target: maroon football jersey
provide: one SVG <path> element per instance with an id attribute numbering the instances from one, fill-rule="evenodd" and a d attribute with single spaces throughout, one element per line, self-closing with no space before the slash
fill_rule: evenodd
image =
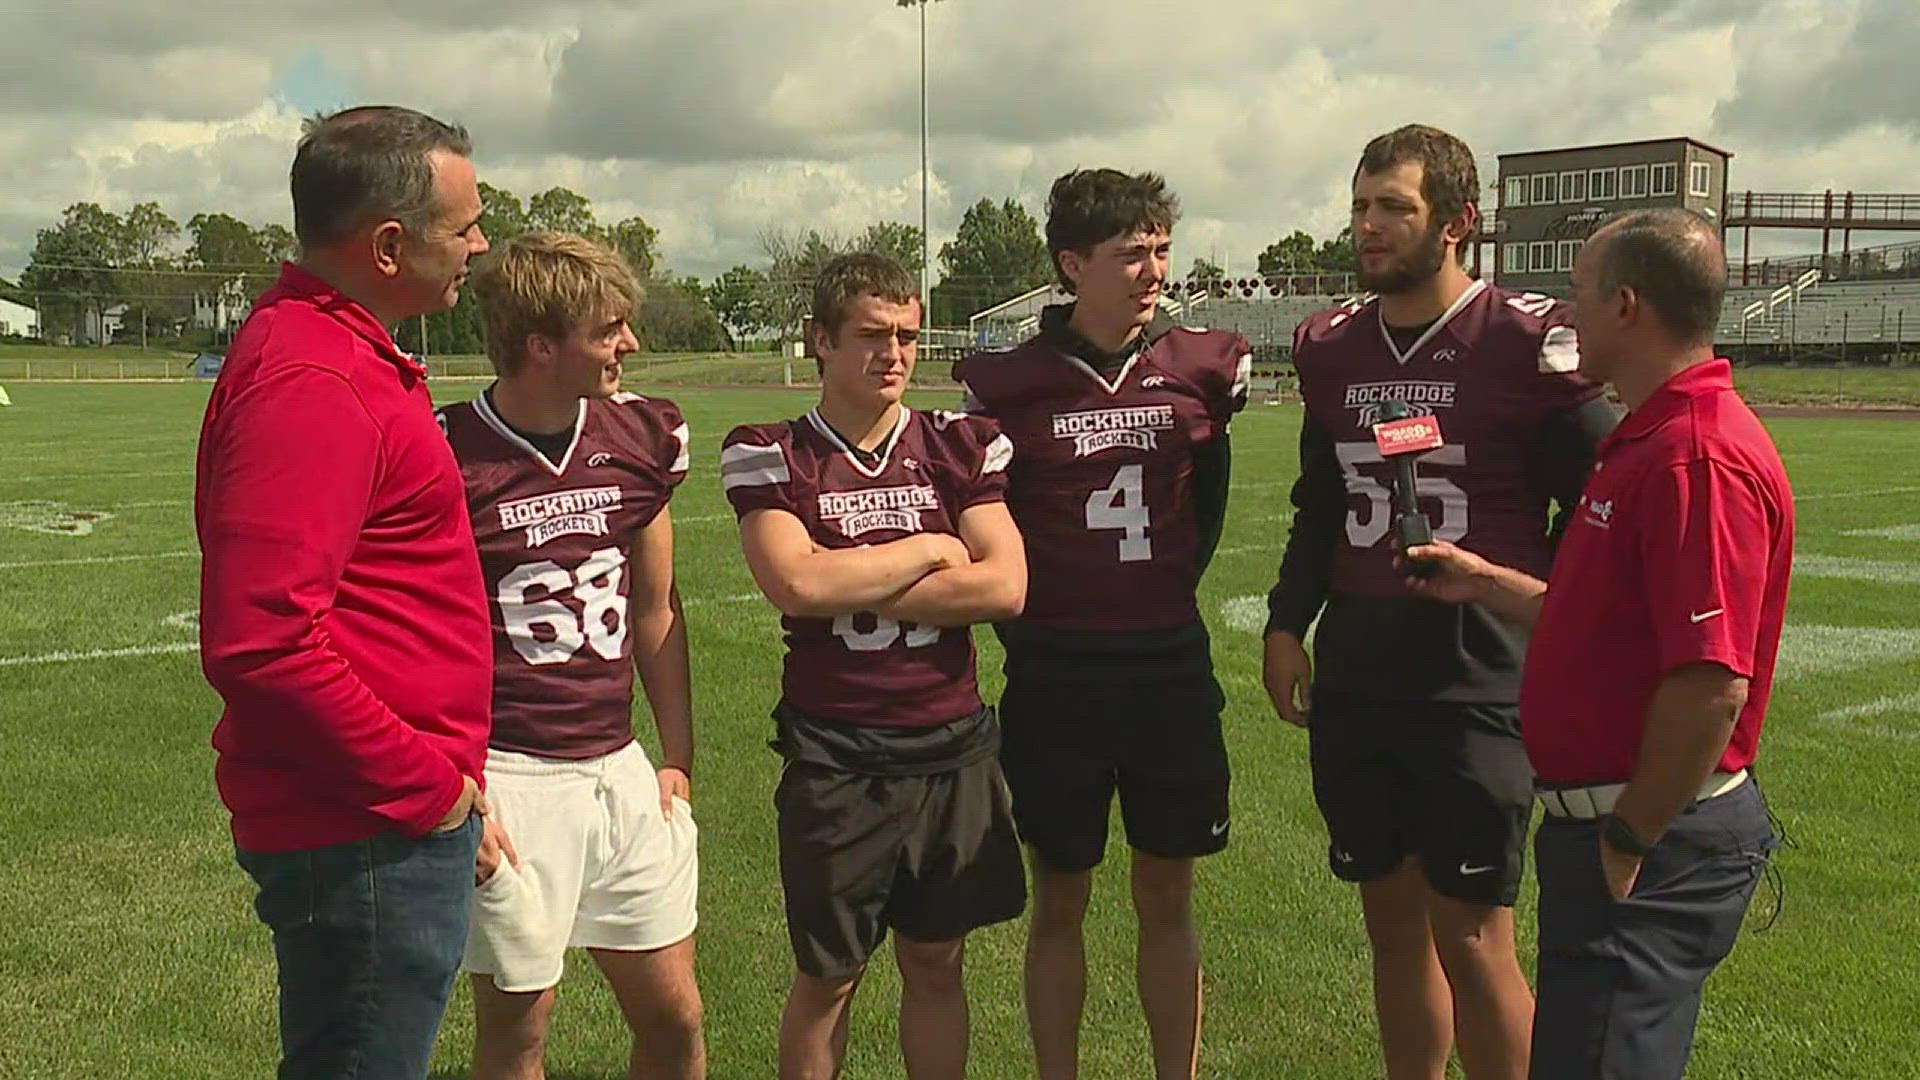
<path id="1" fill-rule="evenodd" d="M 1003 501 L 1011 446 L 992 421 L 957 413 L 904 410 L 873 465 L 863 464 L 817 412 L 779 424 L 738 426 L 726 438 L 720 460 L 724 490 L 739 517 L 763 508 L 785 511 L 800 519 L 817 545 L 832 549 L 887 543 L 921 531 L 959 535 L 959 516 L 970 506 Z M 983 706 L 976 686 L 974 653 L 970 629 L 921 626 L 861 612 L 832 619 L 783 617 L 787 648 L 783 672 L 783 697 L 790 706 L 814 718 L 868 726 L 921 727 L 943 724 L 978 712 Z"/>
<path id="2" fill-rule="evenodd" d="M 1155 338 L 1110 376 L 1054 347 L 1044 334 L 1005 351 L 974 354 L 955 366 L 955 376 L 966 388 L 966 409 L 997 419 L 1015 448 L 1006 501 L 1025 539 L 1030 577 L 1022 623 L 1048 629 L 1113 632 L 1163 630 L 1198 620 L 1199 534 L 1191 489 L 1193 449 L 1225 433 L 1229 420 L 1245 404 L 1251 359 L 1246 339 L 1229 332 L 1173 327 Z"/>
<path id="3" fill-rule="evenodd" d="M 575 761 L 607 754 L 632 742 L 633 669 L 628 639 L 629 564 L 635 538 L 663 509 L 688 469 L 688 429 L 676 405 L 666 400 L 619 392 L 609 399 L 583 399 L 568 451 L 555 463 L 514 432 L 492 409 L 484 396 L 439 410 L 440 419 L 460 462 L 494 622 L 495 658 L 493 748 Z"/>
<path id="4" fill-rule="evenodd" d="M 1515 293 L 1476 281 L 1452 308 L 1404 353 L 1388 334 L 1375 300 L 1314 315 L 1297 328 L 1294 359 L 1309 419 L 1333 440 L 1348 494 L 1342 541 L 1335 550 L 1332 590 L 1352 596 L 1410 597 L 1393 564 L 1391 465 L 1379 454 L 1372 431 L 1385 401 L 1404 400 L 1416 415 L 1436 416 L 1446 445 L 1417 458 L 1419 502 L 1437 537 L 1544 579 L 1550 563 L 1547 492 L 1529 471 L 1543 420 L 1600 394 L 1602 389 L 1577 374 L 1578 352 L 1569 305 L 1539 294 Z"/>

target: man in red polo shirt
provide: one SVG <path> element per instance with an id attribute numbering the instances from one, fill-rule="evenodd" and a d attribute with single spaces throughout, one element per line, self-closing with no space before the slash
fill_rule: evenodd
<path id="1" fill-rule="evenodd" d="M 259 301 L 235 339 L 209 401 L 199 447 L 195 511 L 201 551 L 201 649 L 204 674 L 226 703 L 213 737 L 218 788 L 231 813 L 238 860 L 259 886 L 255 912 L 272 931 L 278 965 L 282 1078 L 423 1078 L 465 942 L 482 803 L 478 787 L 490 728 L 491 624 L 459 468 L 433 416 L 422 366 L 393 343 L 387 325 L 453 306 L 470 258 L 487 250 L 467 133 L 409 109 L 353 108 L 314 123 L 300 141 L 290 175 L 301 257 Z"/>
<path id="2" fill-rule="evenodd" d="M 1686 210 L 1632 212 L 1605 225 L 1585 244 L 1573 271 L 1583 372 L 1612 384 L 1631 411 L 1605 443 L 1547 583 L 1444 543 L 1410 549 L 1409 556 L 1438 560 L 1443 572 L 1408 584 L 1438 599 L 1479 602 L 1535 625 L 1520 698 L 1522 731 L 1547 813 L 1535 839 L 1541 899 L 1533 1077 L 1656 1080 L 1684 1075 L 1706 978 L 1730 949 L 1777 838 L 1752 769 L 1771 686 L 1788 591 L 1795 514 L 1788 479 L 1769 434 L 1733 389 L 1729 363 L 1711 351 L 1727 274 L 1717 230 Z"/>

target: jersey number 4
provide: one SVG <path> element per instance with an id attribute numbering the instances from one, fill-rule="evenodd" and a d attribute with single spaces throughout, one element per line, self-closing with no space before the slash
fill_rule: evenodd
<path id="1" fill-rule="evenodd" d="M 1346 519 L 1346 533 L 1349 543 L 1358 548 L 1371 548 L 1389 533 L 1391 528 L 1392 510 L 1391 489 L 1360 470 L 1362 465 L 1383 466 L 1385 461 L 1374 441 L 1337 443 L 1335 447 L 1348 492 L 1365 496 L 1368 502 L 1364 519 L 1358 509 L 1350 509 Z M 1442 514 L 1433 527 L 1435 538 L 1452 542 L 1460 541 L 1469 530 L 1468 500 L 1466 492 L 1450 480 L 1432 475 L 1418 475 L 1415 494 L 1422 500 L 1439 499 Z M 1422 456 L 1419 460 L 1421 466 L 1464 467 L 1468 461 L 1464 445 L 1447 445 Z"/>
<path id="2" fill-rule="evenodd" d="M 1092 531 L 1122 530 L 1118 553 L 1119 562 L 1149 561 L 1152 557 L 1152 544 L 1148 532 L 1150 521 L 1149 509 L 1143 492 L 1143 467 L 1137 463 L 1119 467 L 1108 487 L 1090 493 L 1085 505 L 1085 524 Z"/>
<path id="3" fill-rule="evenodd" d="M 496 593 L 508 639 L 520 656 L 532 665 L 564 664 L 585 645 L 604 661 L 619 661 L 627 635 L 626 600 L 621 588 L 626 557 L 615 547 L 596 550 L 572 572 L 547 559 L 523 564 L 501 577 Z M 569 593 L 582 604 L 579 615 L 558 597 Z M 536 589 L 545 594 L 536 600 L 528 597 Z"/>

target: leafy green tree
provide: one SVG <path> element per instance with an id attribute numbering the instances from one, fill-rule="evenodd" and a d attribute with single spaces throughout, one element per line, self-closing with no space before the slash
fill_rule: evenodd
<path id="1" fill-rule="evenodd" d="M 872 223 L 849 245 L 849 250 L 885 254 L 895 259 L 913 274 L 918 275 L 922 265 L 923 246 L 919 227 L 902 223 L 881 221 Z"/>
<path id="2" fill-rule="evenodd" d="M 530 229 L 568 232 L 585 235 L 594 232 L 596 224 L 593 215 L 590 200 L 564 187 L 556 186 L 533 196 L 527 204 L 527 221 Z"/>
<path id="3" fill-rule="evenodd" d="M 749 337 L 770 328 L 766 312 L 767 276 L 763 271 L 739 264 L 719 276 L 705 289 L 709 305 L 736 337 Z"/>
<path id="4" fill-rule="evenodd" d="M 639 216 L 633 216 L 605 229 L 594 227 L 587 233 L 604 241 L 620 253 L 638 278 L 645 281 L 654 277 L 661 268 L 656 266 L 657 230 Z"/>
<path id="5" fill-rule="evenodd" d="M 120 271 L 126 256 L 126 236 L 123 219 L 90 201 L 69 205 L 58 224 L 38 231 L 36 244 L 20 283 L 23 290 L 37 297 L 43 335 L 78 334 L 87 312 L 99 315 L 125 290 Z"/>
<path id="6" fill-rule="evenodd" d="M 484 235 L 492 241 L 503 241 L 529 231 L 527 211 L 519 198 L 511 192 L 480 182 L 478 188 L 482 205 L 481 227 Z"/>
<path id="7" fill-rule="evenodd" d="M 1259 273 L 1264 276 L 1276 276 L 1292 273 L 1307 273 L 1316 269 L 1316 243 L 1314 237 L 1301 229 L 1294 232 L 1270 245 L 1259 255 L 1257 264 Z"/>
<path id="8" fill-rule="evenodd" d="M 984 198 L 967 210 L 954 239 L 941 246 L 939 257 L 944 272 L 942 281 L 934 289 L 932 309 L 936 325 L 960 325 L 973 313 L 1047 283 L 1055 274 L 1037 220 L 1011 197 L 998 204 Z"/>

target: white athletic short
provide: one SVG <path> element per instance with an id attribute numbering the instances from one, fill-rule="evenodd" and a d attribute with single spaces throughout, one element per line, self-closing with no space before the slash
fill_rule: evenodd
<path id="1" fill-rule="evenodd" d="M 675 797 L 671 819 L 661 813 L 657 775 L 638 742 L 599 758 L 572 762 L 489 749 L 486 767 L 487 793 L 494 819 L 504 828 L 521 861 L 517 870 L 504 858 L 495 873 L 475 889 L 464 967 L 471 972 L 492 975 L 497 988 L 510 992 L 542 991 L 560 981 L 568 946 L 627 951 L 653 950 L 675 944 L 693 933 L 697 920 L 697 831 L 689 805 Z"/>

